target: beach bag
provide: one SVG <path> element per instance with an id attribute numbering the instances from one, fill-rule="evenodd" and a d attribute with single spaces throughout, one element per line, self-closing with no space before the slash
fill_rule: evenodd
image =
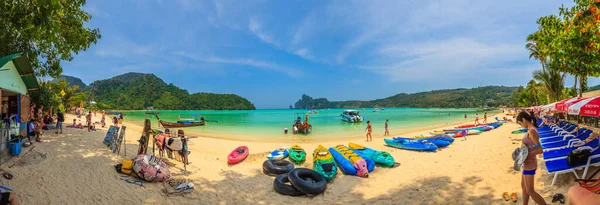
<path id="1" fill-rule="evenodd" d="M 575 166 L 579 165 L 586 164 L 588 160 L 591 155 L 591 150 L 587 149 L 577 149 L 570 152 L 569 153 L 567 157 L 567 164 L 570 166 Z"/>
<path id="2" fill-rule="evenodd" d="M 600 170 L 600 169 L 598 169 L 587 179 L 576 179 L 576 180 L 582 188 L 583 188 L 596 194 L 600 194 L 600 178 L 598 179 L 590 179 L 593 178 Z"/>
<path id="3" fill-rule="evenodd" d="M 133 160 L 126 160 L 121 162 L 121 173 L 129 175 L 131 174 L 133 170 L 132 166 L 133 164 Z"/>

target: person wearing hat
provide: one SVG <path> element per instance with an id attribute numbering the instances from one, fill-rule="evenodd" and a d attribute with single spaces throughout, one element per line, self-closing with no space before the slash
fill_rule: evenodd
<path id="1" fill-rule="evenodd" d="M 524 204 L 528 203 L 530 197 L 538 204 L 545 205 L 546 203 L 541 195 L 535 191 L 534 187 L 534 177 L 536 173 L 537 165 L 537 156 L 543 152 L 542 150 L 538 132 L 537 129 L 537 125 L 535 117 L 526 112 L 520 112 L 516 118 L 516 122 L 524 128 L 528 129 L 527 133 L 522 140 L 523 146 L 522 152 L 526 152 L 527 154 L 523 156 L 523 168 L 521 184 L 522 190 L 523 191 L 522 196 Z"/>

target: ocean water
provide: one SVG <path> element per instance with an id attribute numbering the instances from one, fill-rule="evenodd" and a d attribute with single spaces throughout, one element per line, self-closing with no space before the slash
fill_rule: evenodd
<path id="1" fill-rule="evenodd" d="M 299 114 L 303 118 L 310 110 L 271 109 L 253 110 L 218 111 L 212 110 L 158 110 L 161 120 L 172 121 L 177 121 L 178 117 L 185 118 L 191 118 L 195 113 L 205 117 L 208 122 L 205 126 L 183 128 L 188 133 L 192 133 L 201 136 L 236 139 L 255 140 L 276 140 L 290 138 L 309 140 L 347 138 L 365 135 L 366 122 L 371 120 L 374 135 L 383 135 L 385 119 L 389 119 L 389 128 L 391 133 L 398 133 L 404 130 L 437 125 L 463 120 L 466 113 L 471 120 L 477 112 L 482 120 L 484 114 L 473 109 L 435 109 L 413 108 L 388 108 L 375 113 L 372 109 L 357 109 L 364 118 L 364 123 L 349 123 L 341 120 L 340 115 L 345 109 L 328 109 L 318 110 L 319 114 L 310 114 L 309 123 L 314 127 L 309 135 L 297 134 L 291 134 L 292 124 Z M 157 128 L 158 123 L 154 115 L 146 115 L 144 111 L 122 111 L 125 116 L 125 121 L 136 124 L 142 125 L 145 118 L 151 119 L 153 128 Z M 289 130 L 289 134 L 284 134 L 284 128 Z M 492 112 L 488 112 L 488 116 L 492 116 Z M 491 119 L 487 121 L 496 121 Z"/>

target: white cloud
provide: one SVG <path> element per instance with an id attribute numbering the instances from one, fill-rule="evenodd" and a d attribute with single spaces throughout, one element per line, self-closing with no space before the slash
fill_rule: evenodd
<path id="1" fill-rule="evenodd" d="M 271 35 L 266 33 L 267 32 L 263 31 L 262 25 L 254 18 L 250 18 L 249 21 L 248 26 L 249 30 L 261 40 L 266 43 L 275 46 L 276 48 L 280 48 L 279 44 L 275 41 Z"/>
<path id="2" fill-rule="evenodd" d="M 304 75 L 302 72 L 296 69 L 284 66 L 279 65 L 275 63 L 264 61 L 246 58 L 233 58 L 209 57 L 200 57 L 192 54 L 188 54 L 184 52 L 177 52 L 173 54 L 201 62 L 208 63 L 223 64 L 227 64 L 247 66 L 261 69 L 274 71 L 284 73 L 292 77 L 300 77 Z"/>

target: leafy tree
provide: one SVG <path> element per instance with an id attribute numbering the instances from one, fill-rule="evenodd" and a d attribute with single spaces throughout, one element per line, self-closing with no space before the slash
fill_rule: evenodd
<path id="1" fill-rule="evenodd" d="M 101 36 L 98 28 L 94 29 L 86 28 L 85 24 L 91 20 L 92 16 L 81 8 L 85 5 L 85 0 L 5 0 L 0 3 L 0 56 L 3 56 L 19 52 L 25 52 L 29 58 L 38 75 L 43 76 L 49 75 L 53 77 L 58 77 L 62 72 L 60 61 L 72 61 L 73 55 L 81 51 L 85 51 L 92 43 L 96 43 Z"/>
<path id="2" fill-rule="evenodd" d="M 533 72 L 533 79 L 539 82 L 543 85 L 543 90 L 550 95 L 550 101 L 559 101 L 562 97 L 564 85 L 566 74 L 560 72 L 557 68 L 553 66 L 549 66 L 546 70 L 537 70 Z"/>

